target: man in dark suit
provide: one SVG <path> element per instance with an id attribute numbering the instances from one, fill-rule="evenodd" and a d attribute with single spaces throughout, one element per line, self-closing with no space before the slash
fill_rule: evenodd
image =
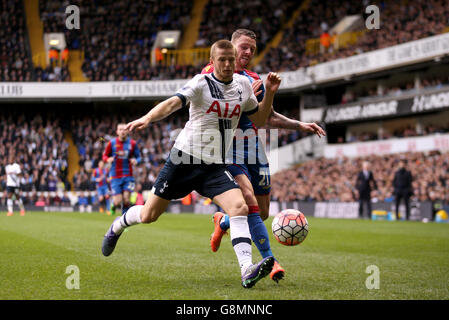
<path id="1" fill-rule="evenodd" d="M 406 160 L 401 160 L 399 163 L 399 168 L 396 172 L 394 176 L 393 184 L 396 207 L 395 214 L 396 212 L 396 219 L 400 218 L 398 214 L 399 210 L 399 206 L 401 199 L 404 199 L 406 210 L 406 218 L 408 221 L 410 214 L 410 197 L 413 193 L 412 186 L 412 177 L 411 172 L 406 169 Z"/>
<path id="2" fill-rule="evenodd" d="M 372 208 L 371 203 L 371 194 L 372 188 L 377 190 L 377 185 L 374 179 L 373 174 L 369 169 L 371 164 L 367 161 L 362 162 L 362 171 L 360 171 L 357 177 L 356 184 L 356 189 L 358 190 L 359 202 L 359 217 L 362 218 L 363 216 L 363 206 L 365 202 L 368 209 L 368 215 L 370 219 L 371 217 Z"/>

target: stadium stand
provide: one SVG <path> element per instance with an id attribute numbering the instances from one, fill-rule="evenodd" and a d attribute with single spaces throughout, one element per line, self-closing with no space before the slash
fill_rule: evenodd
<path id="1" fill-rule="evenodd" d="M 244 2 L 236 0 L 229 1 L 221 0 L 213 0 L 208 2 L 204 11 L 203 18 L 199 31 L 199 35 L 196 44 L 197 47 L 202 47 L 209 46 L 216 41 L 220 39 L 228 39 L 235 29 L 240 28 L 252 29 L 258 36 L 257 46 L 259 52 L 263 50 L 267 42 L 274 37 L 288 19 L 294 10 L 300 3 L 293 1 L 287 1 L 275 0 L 265 1 L 255 0 L 257 1 Z M 214 20 L 209 18 L 214 16 Z"/>
<path id="2" fill-rule="evenodd" d="M 372 198 L 376 201 L 393 201 L 393 193 L 392 181 L 399 160 L 404 159 L 408 161 L 408 167 L 415 178 L 413 182 L 414 198 L 421 201 L 434 200 L 449 201 L 449 153 L 432 152 L 426 153 L 405 153 L 381 156 L 372 156 L 365 158 L 318 159 L 304 163 L 296 167 L 276 173 L 272 178 L 273 192 L 272 196 L 273 200 L 286 201 L 300 200 L 305 201 L 323 201 L 346 202 L 357 201 L 355 190 L 355 182 L 357 174 L 361 167 L 361 163 L 365 160 L 370 160 L 372 170 L 379 189 L 372 192 Z"/>
<path id="3" fill-rule="evenodd" d="M 3 28 L 0 28 L 0 81 L 33 81 L 32 70 L 32 63 L 29 57 L 29 49 L 23 5 L 21 1 L 14 1 L 2 0 L 0 3 L 0 24 Z"/>
<path id="4" fill-rule="evenodd" d="M 191 2 L 182 2 L 175 0 L 161 2 L 135 1 L 94 1 L 81 1 L 72 1 L 71 5 L 78 5 L 80 9 L 81 19 L 84 25 L 83 32 L 73 32 L 65 27 L 65 13 L 66 1 L 40 1 L 40 10 L 45 32 L 64 32 L 69 49 L 81 49 L 84 53 L 84 62 L 82 67 L 85 77 L 92 81 L 115 81 L 187 78 L 191 73 L 187 66 L 175 66 L 171 67 L 161 66 L 150 66 L 150 52 L 157 33 L 161 30 L 182 30 L 188 21 L 191 8 Z"/>
<path id="5" fill-rule="evenodd" d="M 279 47 L 271 49 L 257 68 L 258 72 L 268 72 L 273 70 L 282 71 L 295 70 L 301 67 L 305 67 L 332 60 L 387 47 L 410 41 L 417 40 L 444 32 L 449 24 L 449 8 L 445 0 L 435 0 L 427 1 L 423 0 L 413 1 L 412 5 L 406 2 L 390 1 L 368 3 L 379 5 L 382 27 L 378 30 L 368 30 L 360 36 L 354 44 L 337 49 L 331 44 L 326 52 L 318 52 L 314 54 L 306 54 L 306 41 L 313 38 L 319 38 L 324 32 L 328 31 L 340 20 L 348 15 L 358 14 L 364 17 L 364 8 L 368 5 L 367 1 L 352 3 L 345 1 L 320 1 L 316 0 L 309 3 L 309 8 L 300 15 L 292 27 L 284 32 L 284 36 Z"/>
<path id="6" fill-rule="evenodd" d="M 421 91 L 431 89 L 439 89 L 449 85 L 449 76 L 445 75 L 440 76 L 429 73 L 423 73 L 420 77 L 419 82 L 415 82 L 413 75 L 406 79 L 396 84 L 392 84 L 388 86 L 383 86 L 382 90 L 378 90 L 378 82 L 373 82 L 370 86 L 366 86 L 359 88 L 350 85 L 346 86 L 345 91 L 342 96 L 341 101 L 341 105 L 353 102 L 360 102 L 372 100 L 374 98 L 390 98 L 399 97 L 407 95 L 419 93 Z"/>
<path id="7" fill-rule="evenodd" d="M 70 189 L 70 184 L 67 179 L 67 171 L 68 167 L 67 158 L 67 150 L 68 144 L 64 141 L 63 132 L 58 117 L 50 115 L 40 115 L 35 113 L 32 116 L 29 111 L 25 113 L 1 113 L 0 118 L 0 164 L 2 171 L 7 164 L 9 154 L 14 154 L 17 162 L 20 164 L 23 172 L 22 181 L 22 189 L 27 192 L 48 191 L 53 192 L 66 190 Z M 2 190 L 5 190 L 6 179 L 3 175 L 2 186 Z"/>

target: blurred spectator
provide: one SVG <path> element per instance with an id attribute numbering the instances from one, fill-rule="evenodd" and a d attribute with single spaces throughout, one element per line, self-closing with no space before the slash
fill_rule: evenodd
<path id="1" fill-rule="evenodd" d="M 61 205 L 64 206 L 69 206 L 71 205 L 71 201 L 69 197 L 67 192 L 65 190 L 61 198 Z"/>
<path id="2" fill-rule="evenodd" d="M 84 192 L 79 194 L 78 199 L 77 205 L 78 205 L 80 213 L 81 212 L 91 212 L 92 210 L 92 200 L 89 194 L 90 193 L 86 191 Z"/>
<path id="3" fill-rule="evenodd" d="M 66 46 L 66 49 L 65 47 L 61 54 L 61 58 L 62 64 L 63 66 L 67 66 L 69 58 L 69 50 Z"/>

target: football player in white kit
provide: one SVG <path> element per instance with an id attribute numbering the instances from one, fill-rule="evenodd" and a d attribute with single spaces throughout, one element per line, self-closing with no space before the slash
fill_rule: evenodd
<path id="1" fill-rule="evenodd" d="M 135 224 L 155 222 L 166 209 L 171 200 L 182 198 L 194 190 L 218 204 L 230 217 L 230 229 L 231 241 L 241 269 L 241 283 L 244 288 L 249 288 L 271 272 L 275 259 L 270 255 L 254 265 L 252 261 L 251 238 L 247 220 L 248 209 L 239 186 L 227 169 L 225 162 L 226 151 L 232 146 L 233 138 L 241 115 L 246 114 L 256 125 L 264 125 L 271 111 L 274 95 L 279 87 L 281 80 L 277 74 L 271 73 L 267 76 L 265 97 L 259 105 L 247 77 L 234 73 L 236 54 L 236 49 L 229 40 L 219 40 L 212 45 L 210 59 L 215 69 L 212 74 L 199 74 L 192 79 L 172 97 L 155 106 L 148 114 L 127 124 L 127 130 L 144 129 L 152 122 L 161 120 L 190 102 L 189 120 L 177 138 L 163 169 L 162 169 L 144 206 L 133 206 L 122 216 L 115 219 L 104 238 L 102 248 L 103 255 L 108 256 L 113 252 L 117 242 L 124 229 Z"/>
<path id="2" fill-rule="evenodd" d="M 7 166 L 6 164 L 5 171 L 7 179 L 6 185 L 7 197 L 7 216 L 12 216 L 13 213 L 14 199 L 18 205 L 20 209 L 20 215 L 23 216 L 25 215 L 25 210 L 20 194 L 20 183 L 21 169 L 19 164 L 14 161 L 14 156 L 10 154 L 8 164 Z"/>

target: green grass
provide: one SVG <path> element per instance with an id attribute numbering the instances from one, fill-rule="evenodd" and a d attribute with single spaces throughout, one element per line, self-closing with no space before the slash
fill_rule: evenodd
<path id="1" fill-rule="evenodd" d="M 57 213 L 29 212 L 24 218 L 17 214 L 9 218 L 3 212 L 0 217 L 0 299 L 197 299 L 201 300 L 214 299 L 283 299 L 449 299 L 449 225 L 431 223 L 317 219 L 309 218 L 310 232 L 304 243 L 295 247 L 284 247 L 271 238 L 273 252 L 286 270 L 286 279 L 277 284 L 267 277 L 250 290 L 241 287 L 238 264 L 228 236 L 224 240 L 219 251 L 214 254 L 209 248 L 209 238 L 212 231 L 211 215 L 165 214 L 154 224 L 131 227 L 121 238 L 114 253 L 109 257 L 103 257 L 101 253 L 102 238 L 114 218 L 97 213 Z M 66 267 L 76 265 L 80 272 L 80 290 L 70 290 L 66 288 Z M 364 272 L 369 265 L 376 265 L 380 271 L 380 289 L 366 289 L 365 282 L 369 274 Z M 261 258 L 253 245 L 253 261 Z M 266 223 L 270 231 L 271 218 Z"/>

